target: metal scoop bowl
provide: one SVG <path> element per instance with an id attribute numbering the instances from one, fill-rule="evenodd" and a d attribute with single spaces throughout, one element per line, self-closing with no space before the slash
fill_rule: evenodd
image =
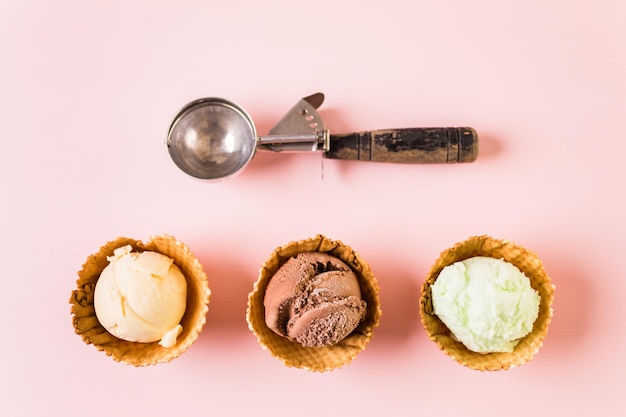
<path id="1" fill-rule="evenodd" d="M 252 119 L 244 109 L 232 102 L 221 98 L 202 98 L 189 103 L 178 112 L 170 126 L 167 138 L 168 151 L 175 164 L 188 175 L 205 180 L 217 180 L 230 177 L 241 171 L 252 159 L 257 149 L 276 152 L 289 151 L 321 151 L 325 158 L 403 163 L 444 163 L 473 162 L 478 156 L 478 136 L 473 128 L 414 128 L 370 131 L 335 135 L 330 135 L 316 109 L 322 104 L 325 95 L 317 93 L 302 99 L 270 130 L 269 135 L 258 137 Z"/>

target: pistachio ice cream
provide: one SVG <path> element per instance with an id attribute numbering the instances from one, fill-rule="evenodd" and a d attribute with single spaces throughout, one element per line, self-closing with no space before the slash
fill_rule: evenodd
<path id="1" fill-rule="evenodd" d="M 450 330 L 456 339 L 465 345 L 469 350 L 480 353 L 503 352 L 512 352 L 520 339 L 530 333 L 539 314 L 540 296 L 531 286 L 529 279 L 514 265 L 501 259 L 483 256 L 476 256 L 449 265 L 442 269 L 432 287 L 432 301 L 433 311 Z"/>

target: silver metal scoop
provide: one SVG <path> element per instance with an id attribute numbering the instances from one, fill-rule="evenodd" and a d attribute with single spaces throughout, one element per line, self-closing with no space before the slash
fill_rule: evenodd
<path id="1" fill-rule="evenodd" d="M 334 135 L 330 135 L 316 109 L 323 103 L 324 95 L 317 93 L 302 99 L 272 128 L 267 136 L 258 136 L 252 119 L 244 109 L 232 102 L 221 98 L 202 98 L 189 103 L 178 112 L 169 128 L 167 139 L 167 146 L 172 160 L 182 171 L 196 178 L 211 180 L 227 178 L 237 173 L 251 161 L 257 149 L 277 152 L 286 151 L 321 151 L 325 158 L 404 163 L 449 163 L 474 161 L 478 153 L 478 136 L 473 128 L 418 128 L 383 130 Z"/>

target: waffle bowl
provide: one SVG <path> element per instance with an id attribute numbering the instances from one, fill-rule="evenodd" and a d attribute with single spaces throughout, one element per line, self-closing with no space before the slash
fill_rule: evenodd
<path id="1" fill-rule="evenodd" d="M 72 321 L 75 331 L 85 343 L 93 345 L 116 361 L 139 367 L 168 362 L 181 355 L 194 343 L 206 321 L 210 293 L 205 272 L 199 262 L 185 244 L 170 236 L 164 235 L 153 237 L 146 243 L 129 238 L 121 237 L 107 243 L 96 253 L 89 256 L 79 272 L 75 290 L 73 290 L 70 298 Z M 107 257 L 113 255 L 114 250 L 130 244 L 134 251 L 155 251 L 172 258 L 187 280 L 187 294 L 186 309 L 181 322 L 183 329 L 174 346 L 169 348 L 162 347 L 158 342 L 144 343 L 125 341 L 110 334 L 99 322 L 94 310 L 94 292 L 96 284 L 102 271 L 109 263 Z"/>
<path id="2" fill-rule="evenodd" d="M 552 304 L 554 296 L 554 287 L 544 269 L 541 261 L 534 252 L 506 240 L 501 240 L 486 236 L 475 236 L 457 244 L 441 253 L 428 274 L 421 288 L 420 307 L 421 321 L 430 339 L 436 343 L 441 350 L 460 364 L 475 370 L 484 371 L 506 370 L 520 365 L 532 359 L 542 345 L 547 333 L 553 314 Z M 512 352 L 476 353 L 466 348 L 461 342 L 457 341 L 452 333 L 438 317 L 433 312 L 431 293 L 431 287 L 444 267 L 475 256 L 484 256 L 502 259 L 516 266 L 529 278 L 531 286 L 539 293 L 540 300 L 538 317 L 534 323 L 532 331 L 520 340 Z"/>
<path id="3" fill-rule="evenodd" d="M 248 297 L 247 320 L 250 329 L 257 338 L 259 344 L 273 356 L 288 366 L 315 372 L 323 372 L 333 370 L 348 364 L 364 349 L 373 336 L 373 329 L 378 326 L 381 314 L 378 283 L 369 266 L 359 255 L 348 246 L 339 241 L 333 241 L 321 235 L 312 238 L 291 242 L 275 249 L 262 266 L 259 277 Z M 266 288 L 273 275 L 288 259 L 302 252 L 325 252 L 345 262 L 356 273 L 360 286 L 362 299 L 367 303 L 367 311 L 365 317 L 352 333 L 335 345 L 319 347 L 304 347 L 297 342 L 293 342 L 273 332 L 265 323 L 264 297 Z"/>

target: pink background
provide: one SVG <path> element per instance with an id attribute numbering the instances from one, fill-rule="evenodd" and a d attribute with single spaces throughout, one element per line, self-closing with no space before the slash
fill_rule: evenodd
<path id="1" fill-rule="evenodd" d="M 626 308 L 624 266 L 626 147 L 623 124 L 626 116 L 626 3 L 622 1 L 360 1 L 55 1 L 0 1 L 0 114 L 3 142 L 0 162 L 2 289 L 0 299 L 4 339 L 0 361 L 0 414 L 4 416 L 81 415 L 209 415 L 314 416 L 332 409 L 331 414 L 379 415 L 398 409 L 397 415 L 477 416 L 588 415 L 618 416 L 626 414 L 625 379 Z M 140 239 L 163 233 L 174 235 L 192 248 L 206 269 L 213 294 L 205 328 L 189 351 L 169 364 L 138 369 L 115 362 L 73 334 L 68 301 L 82 262 L 106 242 L 120 235 Z M 464 368 L 439 351 L 420 325 L 417 302 L 422 279 L 440 251 L 476 233 L 509 239 L 537 251 L 556 287 L 555 316 L 542 349 L 532 362 L 506 372 L 482 373 Z M 260 134 L 265 134 L 299 98 L 321 90 L 327 96 L 320 112 L 330 132 L 422 126 L 472 125 L 481 135 L 481 153 L 475 164 L 414 166 L 324 160 L 317 154 L 259 154 L 239 176 L 214 185 L 185 176 L 171 161 L 163 141 L 171 118 L 182 105 L 202 96 L 220 96 L 237 102 L 251 114 Z M 320 233 L 346 242 L 367 259 L 380 281 L 383 317 L 372 341 L 351 365 L 329 373 L 314 374 L 284 366 L 260 348 L 245 322 L 246 301 L 261 264 L 276 246 Z"/>

